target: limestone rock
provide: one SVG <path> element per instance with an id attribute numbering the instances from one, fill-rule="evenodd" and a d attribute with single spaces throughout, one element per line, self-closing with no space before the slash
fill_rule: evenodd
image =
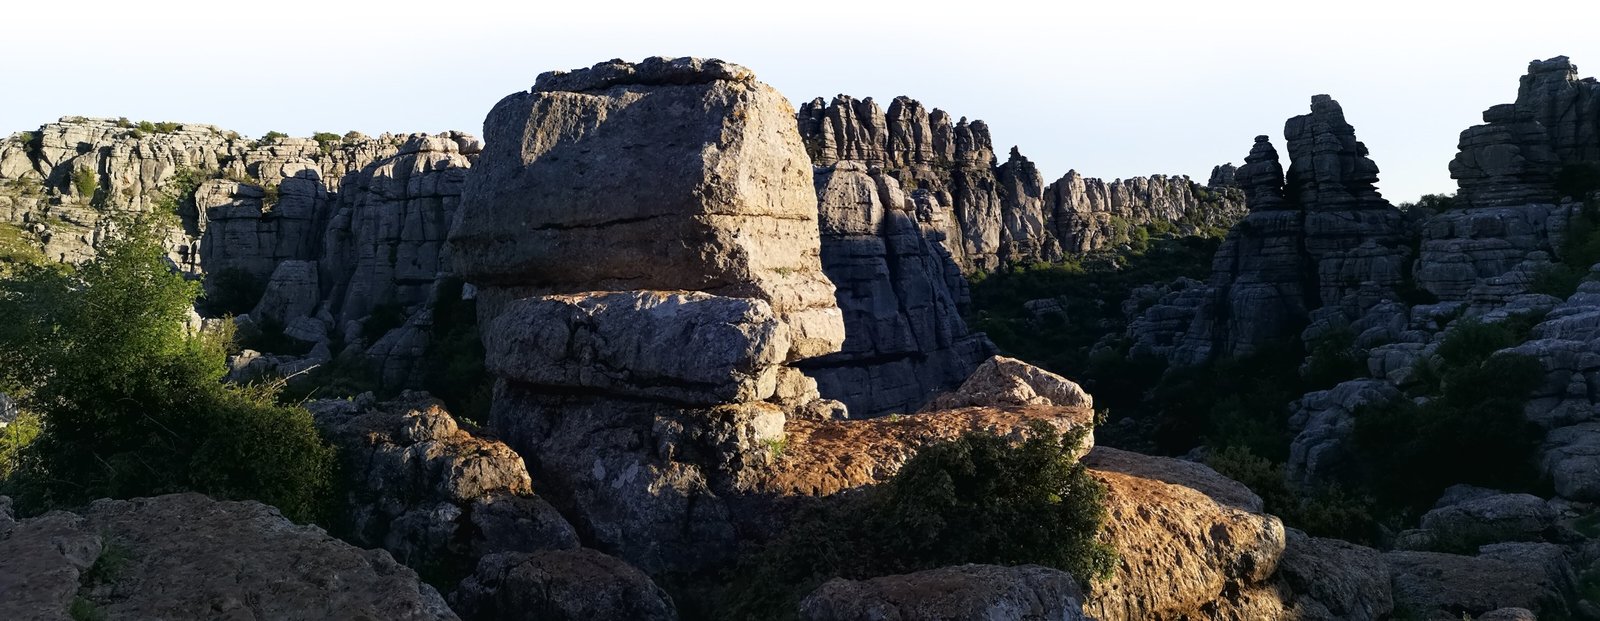
<path id="1" fill-rule="evenodd" d="M 1285 584 L 1295 595 L 1294 608 L 1297 618 L 1309 621 L 1374 621 L 1387 618 L 1394 608 L 1389 571 L 1379 551 L 1335 539 L 1311 537 L 1297 530 L 1289 529 L 1287 546 L 1280 562 L 1280 574 Z"/>
<path id="2" fill-rule="evenodd" d="M 1397 297 L 1411 253 L 1402 216 L 1374 188 L 1378 171 L 1337 102 L 1325 95 L 1312 97 L 1311 113 L 1291 118 L 1284 127 L 1291 163 L 1286 175 L 1267 136 L 1258 136 L 1244 165 L 1235 172 L 1235 183 L 1243 190 L 1250 212 L 1230 232 L 1213 259 L 1212 275 L 1203 290 L 1165 296 L 1151 310 L 1161 316 L 1129 321 L 1129 337 L 1148 351 L 1162 351 L 1175 364 L 1191 365 L 1222 357 L 1245 355 L 1299 334 L 1322 308 L 1357 319 L 1378 303 Z"/>
<path id="3" fill-rule="evenodd" d="M 294 525 L 272 508 L 255 502 L 222 502 L 196 494 L 179 494 L 126 501 L 100 500 L 78 515 L 57 511 L 19 524 L 0 540 L 0 587 L 8 596 L 0 599 L 0 617 L 11 619 L 65 619 L 74 597 L 81 597 L 107 618 L 203 618 L 243 615 L 253 618 L 345 619 L 358 618 L 452 620 L 457 618 L 436 591 L 383 551 L 363 551 L 330 537 L 317 527 Z M 80 575 L 108 552 L 122 559 L 112 582 L 81 586 Z"/>
<path id="4" fill-rule="evenodd" d="M 596 290 L 677 289 L 766 300 L 792 332 L 790 361 L 838 351 L 845 334 L 832 287 L 821 271 L 815 200 L 809 162 L 793 123 L 793 110 L 778 92 L 719 61 L 652 59 L 637 66 L 609 63 L 549 78 L 531 92 L 509 95 L 491 111 L 485 123 L 487 148 L 466 182 L 460 215 L 450 235 L 456 271 L 491 297 L 485 318 L 499 313 L 495 299 Z"/>
<path id="5" fill-rule="evenodd" d="M 1554 525 L 1557 514 L 1544 500 L 1529 494 L 1492 493 L 1485 496 L 1436 507 L 1421 517 L 1421 527 L 1434 533 L 1436 540 L 1450 547 L 1473 549 L 1482 544 L 1517 541 L 1541 541 L 1547 529 Z"/>
<path id="6" fill-rule="evenodd" d="M 569 390 L 600 391 L 619 396 L 697 405 L 769 400 L 775 393 L 778 370 L 789 348 L 788 336 L 765 300 L 723 297 L 704 293 L 639 291 L 528 298 L 510 303 L 488 328 L 486 364 L 494 375 L 525 384 Z"/>
<path id="7" fill-rule="evenodd" d="M 1088 407 L 1024 406 L 991 408 L 979 407 L 849 421 L 789 421 L 784 451 L 764 472 L 758 488 L 773 493 L 787 495 L 825 496 L 882 482 L 891 477 L 926 443 L 954 440 L 967 433 L 984 432 L 1021 441 L 1029 435 L 1033 423 L 1043 423 L 1060 432 L 1092 425 L 1095 413 Z M 1093 442 L 1090 436 L 1080 448 L 1087 450 Z"/>
<path id="8" fill-rule="evenodd" d="M 345 476 L 343 512 L 349 523 L 347 537 L 360 545 L 385 548 L 408 567 L 427 568 L 453 578 L 470 571 L 478 558 L 491 553 L 575 548 L 579 545 L 575 531 L 547 502 L 536 496 L 523 459 L 501 442 L 479 438 L 461 427 L 439 403 L 424 393 L 405 392 L 392 401 L 365 407 L 343 399 L 307 403 L 322 434 L 339 448 Z"/>
<path id="9" fill-rule="evenodd" d="M 1044 619 L 1071 621 L 1087 619 L 1082 613 L 1082 595 L 1073 576 L 1058 570 L 1030 565 L 1011 567 L 984 565 L 963 565 L 900 575 L 888 576 L 859 581 L 836 579 L 824 584 L 801 602 L 800 618 L 809 621 L 862 621 L 891 619 L 1001 621 Z"/>
<path id="10" fill-rule="evenodd" d="M 1153 176 L 1111 181 L 1086 179 L 1073 172 L 1047 187 L 1035 166 L 1014 147 L 1003 164 L 997 161 L 988 126 L 982 120 L 952 119 L 951 115 L 904 96 L 895 98 L 886 110 L 871 98 L 859 99 L 841 94 L 830 101 L 817 98 L 802 106 L 796 119 L 814 164 L 826 167 L 849 161 L 884 170 L 910 191 L 919 206 L 918 221 L 937 238 L 963 271 L 992 270 L 1009 264 L 1059 260 L 1065 253 L 1098 250 L 1114 243 L 1116 229 L 1162 222 L 1193 222 L 1226 227 L 1244 213 L 1241 197 L 1222 186 L 1210 192 L 1184 177 Z"/>
<path id="11" fill-rule="evenodd" d="M 1065 378 L 1022 361 L 1001 356 L 993 356 L 980 365 L 958 389 L 940 396 L 928 406 L 927 410 L 942 410 L 969 407 L 998 407 L 1035 405 L 1093 409 L 1093 398 L 1075 383 Z"/>
<path id="12" fill-rule="evenodd" d="M 1144 455 L 1105 446 L 1097 446 L 1082 458 L 1085 465 L 1096 470 L 1112 472 L 1184 486 L 1200 492 L 1222 505 L 1256 513 L 1263 513 L 1263 500 L 1244 485 L 1224 476 L 1202 463 L 1173 458 Z"/>
<path id="13" fill-rule="evenodd" d="M 1224 505 L 1189 487 L 1112 471 L 1091 469 L 1091 473 L 1108 486 L 1107 510 L 1109 514 L 1101 536 L 1118 550 L 1118 565 L 1111 578 L 1090 584 L 1085 612 L 1097 619 L 1182 619 L 1210 607 L 1228 608 L 1247 604 L 1255 613 L 1278 617 L 1282 608 L 1281 600 L 1239 602 L 1241 597 L 1252 597 L 1246 586 L 1264 586 L 1277 570 L 1279 559 L 1285 548 L 1285 532 L 1279 519 Z"/>
<path id="14" fill-rule="evenodd" d="M 623 619 L 645 621 L 675 621 L 678 617 L 671 598 L 639 570 L 594 550 L 580 548 L 530 553 L 501 553 L 483 557 L 474 573 L 450 595 L 451 604 L 468 620 L 521 621 L 580 621 L 604 619 Z"/>
<path id="15" fill-rule="evenodd" d="M 842 351 L 802 363 L 807 374 L 816 379 L 822 395 L 842 401 L 856 418 L 915 411 L 937 392 L 958 386 L 995 347 L 980 333 L 971 332 L 958 311 L 967 287 L 958 267 L 936 235 L 924 230 L 918 220 L 915 201 L 907 197 L 896 178 L 854 161 L 842 161 L 831 167 L 818 169 L 815 180 L 819 204 L 823 270 L 836 287 L 838 304 L 844 315 L 846 337 Z"/>
<path id="16" fill-rule="evenodd" d="M 1538 552 L 1545 551 L 1561 559 L 1560 547 L 1549 544 L 1498 544 L 1502 546 L 1536 546 L 1535 548 L 1486 546 L 1478 557 L 1431 552 L 1397 551 L 1384 554 L 1384 560 L 1391 572 L 1396 606 L 1411 610 L 1428 618 L 1457 618 L 1461 613 L 1480 614 L 1506 607 L 1518 607 L 1553 616 L 1566 613 L 1565 592 L 1570 586 L 1570 566 L 1547 566 Z"/>

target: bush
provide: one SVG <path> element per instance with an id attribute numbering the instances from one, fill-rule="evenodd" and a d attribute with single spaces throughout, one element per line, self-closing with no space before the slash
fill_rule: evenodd
<path id="1" fill-rule="evenodd" d="M 72 178 L 73 184 L 77 194 L 81 197 L 91 199 L 95 197 L 98 189 L 98 174 L 92 168 L 78 168 L 74 170 Z"/>
<path id="2" fill-rule="evenodd" d="M 137 126 L 138 131 L 145 133 L 156 133 L 157 129 L 154 123 L 147 121 L 140 121 Z"/>
<path id="3" fill-rule="evenodd" d="M 273 144 L 282 139 L 288 137 L 288 135 L 284 133 L 276 131 L 268 131 L 260 140 L 260 144 Z"/>
<path id="4" fill-rule="evenodd" d="M 461 299 L 462 283 L 456 279 L 448 279 L 440 285 L 438 298 L 433 311 L 433 322 L 426 356 L 426 389 L 444 401 L 452 413 L 468 420 L 481 423 L 486 420 L 492 398 L 493 379 L 484 366 L 484 351 L 477 323 L 475 301 Z"/>
<path id="5" fill-rule="evenodd" d="M 197 310 L 205 316 L 214 317 L 229 315 L 242 315 L 251 312 L 264 294 L 268 282 L 243 269 L 234 267 L 222 269 L 208 276 L 207 293 L 197 302 Z"/>
<path id="6" fill-rule="evenodd" d="M 1256 455 L 1246 447 L 1234 446 L 1209 452 L 1205 462 L 1218 472 L 1245 485 L 1262 498 L 1265 512 L 1278 516 L 1287 524 L 1315 536 L 1332 537 L 1370 545 L 1378 543 L 1382 531 L 1374 512 L 1373 499 L 1355 494 L 1335 484 L 1312 490 L 1298 490 L 1288 485 L 1282 465 Z"/>
<path id="7" fill-rule="evenodd" d="M 1040 424 L 1031 439 L 1017 445 L 990 434 L 971 434 L 957 440 L 925 447 L 888 483 L 855 496 L 835 500 L 836 504 L 802 513 L 782 536 L 745 556 L 729 576 L 720 616 L 729 619 L 792 619 L 800 597 L 835 576 L 861 579 L 965 563 L 1038 564 L 1064 569 L 1083 582 L 1107 578 L 1115 565 L 1115 552 L 1095 538 L 1106 518 L 1105 489 L 1079 463 L 1075 448 L 1087 428 L 1063 436 Z"/>
<path id="8" fill-rule="evenodd" d="M 36 439 L 40 431 L 40 422 L 37 416 L 23 411 L 10 424 L 0 430 L 0 482 L 6 481 L 16 467 L 22 451 Z"/>
<path id="9" fill-rule="evenodd" d="M 1396 207 L 1402 211 L 1410 211 L 1420 209 L 1435 212 L 1442 212 L 1456 208 L 1455 195 L 1451 194 L 1424 194 L 1417 201 L 1402 203 Z"/>
<path id="10" fill-rule="evenodd" d="M 375 306 L 362 324 L 361 335 L 369 346 L 377 341 L 390 331 L 403 325 L 406 320 L 405 307 L 398 303 L 390 302 Z"/>
<path id="11" fill-rule="evenodd" d="M 1419 370 L 1427 391 L 1421 404 L 1409 398 L 1357 411 L 1353 447 L 1363 468 L 1358 482 L 1391 511 L 1417 513 L 1427 508 L 1450 484 L 1465 483 L 1511 490 L 1535 491 L 1541 483 L 1531 464 L 1541 433 L 1522 413 L 1527 398 L 1544 380 L 1543 367 L 1534 357 L 1498 352 L 1527 338 L 1520 325 L 1459 323 L 1438 347 L 1437 364 L 1425 363 Z"/>
<path id="12" fill-rule="evenodd" d="M 315 132 L 312 138 L 319 143 L 320 150 L 325 154 L 331 153 L 334 147 L 340 143 L 342 139 L 338 134 L 327 132 Z"/>
<path id="13" fill-rule="evenodd" d="M 1591 162 L 1563 165 L 1557 172 L 1555 184 L 1558 194 L 1563 197 L 1584 200 L 1593 192 L 1600 191 L 1600 163 Z"/>
<path id="14" fill-rule="evenodd" d="M 161 122 L 154 125 L 156 133 L 173 133 L 181 128 L 181 124 L 174 122 Z"/>
<path id="15" fill-rule="evenodd" d="M 0 342 L 0 385 L 21 387 L 18 404 L 41 417 L 38 439 L 23 449 L 16 468 L 4 486 L 28 512 L 74 506 L 102 497 L 124 498 L 192 490 L 224 498 L 255 499 L 274 505 L 295 519 L 310 519 L 324 509 L 331 479 L 332 453 L 315 431 L 308 411 L 276 405 L 269 387 L 241 388 L 222 383 L 231 333 L 189 331 L 185 321 L 198 287 L 169 270 L 156 223 L 123 219 L 89 262 L 74 266 L 26 267 L 0 281 Z"/>

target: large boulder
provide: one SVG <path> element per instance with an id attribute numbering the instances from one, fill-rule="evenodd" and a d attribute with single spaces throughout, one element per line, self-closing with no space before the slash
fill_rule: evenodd
<path id="1" fill-rule="evenodd" d="M 466 182 L 461 214 L 450 236 L 457 273 L 490 293 L 490 315 L 496 290 L 516 288 L 503 298 L 594 290 L 675 289 L 766 300 L 792 330 L 790 360 L 837 352 L 845 334 L 832 287 L 821 271 L 817 214 L 810 163 L 793 123 L 794 111 L 779 92 L 755 80 L 749 69 L 717 60 L 652 58 L 636 64 L 613 61 L 587 69 L 542 74 L 531 91 L 510 95 L 497 104 L 485 120 L 486 150 Z"/>
<path id="2" fill-rule="evenodd" d="M 487 556 L 480 561 L 474 574 L 466 579 L 450 597 L 451 604 L 469 621 L 582 621 L 611 619 L 635 621 L 676 621 L 678 616 L 671 598 L 640 571 L 616 559 L 590 549 L 574 549 L 531 553 L 504 553 Z"/>
<path id="3" fill-rule="evenodd" d="M 940 621 L 1020 621 L 1031 620 L 1076 621 L 1088 619 L 1082 612 L 1082 594 L 1073 576 L 1059 570 L 1031 565 L 1008 567 L 988 565 L 964 565 L 858 581 L 836 579 L 824 584 L 800 603 L 800 618 L 806 621 L 878 621 L 901 620 Z"/>
<path id="4" fill-rule="evenodd" d="M 1392 577 L 1393 593 L 1396 607 L 1409 610 L 1425 619 L 1457 619 L 1463 614 L 1480 614 L 1506 607 L 1526 608 L 1542 615 L 1557 616 L 1567 613 L 1565 601 L 1572 585 L 1571 567 L 1566 562 L 1562 548 L 1553 544 L 1497 544 L 1483 547 L 1477 556 L 1417 551 L 1396 551 L 1385 553 L 1384 558 Z"/>
<path id="5" fill-rule="evenodd" d="M 111 619 L 278 618 L 344 620 L 356 618 L 441 621 L 457 619 L 437 592 L 382 550 L 360 550 L 312 526 L 294 525 L 271 507 L 255 502 L 222 502 L 196 494 L 177 494 L 150 498 L 97 501 L 79 514 L 52 512 L 0 532 L 0 619 L 75 620 L 86 614 Z"/>
<path id="6" fill-rule="evenodd" d="M 321 433 L 339 448 L 343 476 L 343 536 L 361 545 L 386 549 L 404 564 L 425 572 L 430 579 L 452 582 L 469 573 L 480 557 L 497 552 L 525 552 L 579 547 L 576 531 L 544 500 L 536 496 L 523 459 L 502 442 L 481 438 L 461 427 L 439 402 L 423 393 L 406 392 L 392 401 L 376 404 L 338 400 L 316 401 L 307 404 Z"/>
<path id="7" fill-rule="evenodd" d="M 587 540 L 654 574 L 699 571 L 730 561 L 736 549 L 736 529 L 725 499 L 748 493 L 782 441 L 787 418 L 833 418 L 842 408 L 822 398 L 794 363 L 839 350 L 845 334 L 833 287 L 821 271 L 819 228 L 810 166 L 786 99 L 742 67 L 716 60 L 651 58 L 639 63 L 605 62 L 588 69 L 543 74 L 531 91 L 502 99 L 485 121 L 488 147 L 467 177 L 459 216 L 450 236 L 455 269 L 478 290 L 477 307 L 490 370 L 498 379 L 488 425 L 524 456 L 551 499 Z"/>
<path id="8" fill-rule="evenodd" d="M 1038 405 L 1093 409 L 1093 398 L 1077 384 L 1061 376 L 1016 359 L 994 355 L 978 367 L 959 388 L 936 398 L 926 409 L 931 410 L 953 409 L 965 407 L 998 407 Z"/>

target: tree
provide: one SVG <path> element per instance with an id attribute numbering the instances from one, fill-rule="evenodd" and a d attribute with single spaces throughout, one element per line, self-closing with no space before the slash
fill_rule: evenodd
<path id="1" fill-rule="evenodd" d="M 305 409 L 276 405 L 271 387 L 240 387 L 223 384 L 231 330 L 193 330 L 186 321 L 199 289 L 169 267 L 152 215 L 139 219 L 120 219 L 93 259 L 79 266 L 25 266 L 0 281 L 0 387 L 16 396 L 23 409 L 38 416 L 42 426 L 36 440 L 20 452 L 15 470 L 4 484 L 27 511 L 79 504 L 101 497 L 128 497 L 195 490 L 221 497 L 263 500 L 297 519 L 311 519 L 323 508 L 331 480 L 332 452 L 317 434 Z"/>

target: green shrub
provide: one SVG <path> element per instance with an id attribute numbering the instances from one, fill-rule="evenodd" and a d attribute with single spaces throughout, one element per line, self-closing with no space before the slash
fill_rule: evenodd
<path id="1" fill-rule="evenodd" d="M 0 482 L 8 479 L 12 471 L 16 468 L 23 450 L 36 439 L 41 429 L 39 418 L 31 413 L 23 412 L 7 426 L 0 429 Z"/>
<path id="2" fill-rule="evenodd" d="M 1592 193 L 1600 190 L 1600 163 L 1592 162 L 1585 162 L 1562 166 L 1557 172 L 1555 184 L 1558 194 L 1563 197 L 1584 200 Z"/>
<path id="3" fill-rule="evenodd" d="M 154 123 L 147 121 L 140 121 L 137 126 L 138 130 L 145 133 L 157 133 L 157 128 Z"/>
<path id="4" fill-rule="evenodd" d="M 838 576 L 860 579 L 966 563 L 1037 564 L 1060 568 L 1085 581 L 1107 578 L 1115 565 L 1116 553 L 1095 538 L 1106 518 L 1104 487 L 1079 464 L 1076 448 L 1087 428 L 1063 436 L 1040 424 L 1030 439 L 1016 446 L 995 435 L 977 434 L 923 448 L 893 479 L 883 485 L 799 515 L 783 535 L 746 555 L 729 575 L 720 616 L 727 619 L 792 619 L 799 598 L 826 580 Z"/>
<path id="5" fill-rule="evenodd" d="M 492 398 L 493 379 L 484 366 L 484 351 L 478 327 L 474 300 L 461 300 L 462 284 L 459 279 L 448 279 L 441 283 L 437 302 L 433 310 L 433 320 L 428 349 L 424 359 L 427 364 L 425 385 L 428 391 L 441 399 L 456 416 L 480 423 L 486 420 Z"/>
<path id="6" fill-rule="evenodd" d="M 338 134 L 327 132 L 315 132 L 312 138 L 319 143 L 320 150 L 325 154 L 329 154 L 342 140 Z"/>
<path id="7" fill-rule="evenodd" d="M 81 167 L 74 170 L 72 178 L 74 187 L 78 196 L 92 199 L 96 195 L 98 188 L 98 175 L 94 169 Z"/>
<path id="8" fill-rule="evenodd" d="M 232 267 L 219 270 L 209 275 L 206 289 L 207 293 L 198 301 L 197 308 L 204 316 L 217 317 L 228 315 L 242 315 L 251 312 L 264 294 L 267 284 L 266 280 L 240 268 Z"/>
<path id="9" fill-rule="evenodd" d="M 1417 201 L 1402 203 L 1396 207 L 1402 211 L 1409 211 L 1417 209 L 1429 210 L 1435 212 L 1442 212 L 1457 208 L 1455 194 L 1424 194 Z"/>
<path id="10" fill-rule="evenodd" d="M 119 117 L 116 123 L 117 127 L 126 129 L 135 127 L 137 126 L 126 117 Z"/>
<path id="11" fill-rule="evenodd" d="M 1413 514 L 1427 508 L 1450 484 L 1465 483 L 1511 490 L 1536 490 L 1542 482 L 1531 464 L 1541 433 L 1522 413 L 1529 394 L 1544 381 L 1544 371 L 1538 360 L 1525 355 L 1495 352 L 1525 340 L 1527 319 L 1508 324 L 1458 323 L 1437 349 L 1438 364 L 1423 363 L 1418 370 L 1426 391 L 1420 404 L 1410 398 L 1367 407 L 1355 412 L 1354 449 L 1363 468 L 1358 483 L 1389 510 Z"/>
<path id="12" fill-rule="evenodd" d="M 1302 374 L 1305 389 L 1311 391 L 1331 388 L 1342 382 L 1365 375 L 1367 371 L 1367 352 L 1355 346 L 1356 335 L 1351 330 L 1340 330 L 1326 336 L 1313 344 Z"/>
<path id="13" fill-rule="evenodd" d="M 362 324 L 361 335 L 368 345 L 374 343 L 390 331 L 403 325 L 406 319 L 405 309 L 403 305 L 393 302 L 389 302 L 375 306 Z"/>
<path id="14" fill-rule="evenodd" d="M 288 138 L 288 135 L 284 133 L 276 131 L 268 131 L 260 140 L 260 144 L 273 144 L 284 138 Z"/>
<path id="15" fill-rule="evenodd" d="M 0 369 L 0 385 L 25 387 L 18 404 L 39 416 L 43 427 L 35 440 L 25 447 L 4 489 L 28 512 L 75 506 L 100 497 L 124 498 L 192 490 L 224 498 L 256 499 L 272 504 L 294 519 L 310 519 L 324 510 L 331 479 L 332 453 L 315 431 L 308 411 L 276 405 L 270 387 L 240 388 L 222 383 L 231 333 L 189 331 L 185 322 L 198 288 L 168 268 L 157 225 L 150 220 L 123 220 L 85 264 L 24 268 L 0 281 Z"/>
<path id="16" fill-rule="evenodd" d="M 174 122 L 161 122 L 154 125 L 156 133 L 165 133 L 169 134 L 177 131 L 181 128 L 181 124 Z"/>
<path id="17" fill-rule="evenodd" d="M 1211 451 L 1206 458 L 1206 463 L 1218 472 L 1245 485 L 1261 497 L 1266 512 L 1280 517 L 1285 523 L 1315 536 L 1332 537 L 1370 545 L 1377 543 L 1382 533 L 1371 498 L 1353 493 L 1335 483 L 1313 490 L 1298 490 L 1288 484 L 1282 464 L 1257 456 L 1244 446 L 1233 446 Z"/>

